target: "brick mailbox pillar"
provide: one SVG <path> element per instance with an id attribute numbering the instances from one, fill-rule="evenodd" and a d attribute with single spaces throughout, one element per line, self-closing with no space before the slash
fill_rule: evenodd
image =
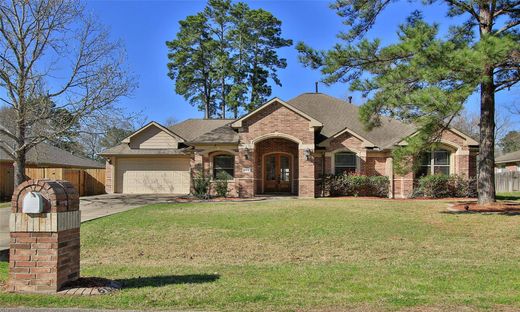
<path id="1" fill-rule="evenodd" d="M 53 293 L 58 291 L 67 283 L 78 279 L 80 271 L 80 224 L 79 195 L 76 189 L 67 181 L 41 180 L 30 180 L 19 185 L 13 195 L 10 222 L 10 251 L 8 291 L 19 292 Z"/>

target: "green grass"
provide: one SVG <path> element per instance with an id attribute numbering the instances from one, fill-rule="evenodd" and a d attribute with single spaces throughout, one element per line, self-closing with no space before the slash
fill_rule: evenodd
<path id="1" fill-rule="evenodd" d="M 349 199 L 288 200 L 241 203 L 153 205 L 82 224 L 82 275 L 105 277 L 119 280 L 127 287 L 116 294 L 90 298 L 14 294 L 0 293 L 0 306 L 32 306 L 139 309 L 191 309 L 233 311 L 335 311 L 349 309 L 360 311 L 449 311 L 465 309 L 469 311 L 492 310 L 516 311 L 520 309 L 520 216 L 445 213 L 446 203 L 439 201 L 405 201 Z M 8 267 L 5 263 L 0 266 L 0 280 L 6 281 Z"/>
<path id="2" fill-rule="evenodd" d="M 520 200 L 520 192 L 506 192 L 504 193 L 497 193 L 496 197 L 497 197 L 498 200 Z"/>

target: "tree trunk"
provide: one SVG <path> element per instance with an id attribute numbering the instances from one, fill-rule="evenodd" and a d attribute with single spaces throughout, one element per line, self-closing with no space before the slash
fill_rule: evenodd
<path id="1" fill-rule="evenodd" d="M 25 170 L 26 166 L 26 162 L 25 157 L 26 159 L 26 153 L 24 152 L 22 153 L 18 153 L 16 154 L 15 165 L 15 172 L 14 183 L 15 187 L 22 183 L 26 180 Z"/>
<path id="2" fill-rule="evenodd" d="M 495 137 L 495 97 L 494 74 L 494 68 L 489 64 L 485 64 L 483 69 L 482 76 L 483 80 L 480 87 L 481 91 L 481 106 L 480 129 L 480 148 L 478 166 L 478 200 L 479 204 L 486 204 L 495 202 L 495 161 L 494 157 Z M 480 35 L 481 39 L 485 36 L 491 33 L 493 26 L 492 15 L 487 4 L 480 6 L 479 16 L 480 22 Z"/>
<path id="3" fill-rule="evenodd" d="M 495 129 L 495 106 L 493 72 L 492 67 L 487 66 L 484 72 L 485 81 L 481 85 L 481 110 L 480 133 L 480 146 L 478 176 L 478 202 L 481 204 L 485 204 L 495 202 L 495 187 L 494 156 L 494 151 L 495 139 L 494 135 Z"/>
<path id="4" fill-rule="evenodd" d="M 226 88 L 225 81 L 226 80 L 222 79 L 221 84 L 221 93 L 222 101 L 221 105 L 222 115 L 221 114 L 222 119 L 226 119 Z"/>

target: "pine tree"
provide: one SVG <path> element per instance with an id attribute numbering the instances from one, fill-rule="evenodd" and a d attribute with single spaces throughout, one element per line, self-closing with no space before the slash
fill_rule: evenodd
<path id="1" fill-rule="evenodd" d="M 227 0 L 211 0 L 202 12 L 185 20 L 180 22 L 181 27 L 175 39 L 166 43 L 169 49 L 168 59 L 169 77 L 175 81 L 177 93 L 182 95 L 193 105 L 205 111 L 205 118 L 226 118 L 226 112 L 231 111 L 236 119 L 241 112 L 247 112 L 259 106 L 271 93 L 270 81 L 281 86 L 276 70 L 287 67 L 286 60 L 278 56 L 277 49 L 292 45 L 292 41 L 281 37 L 281 22 L 270 13 L 263 10 L 251 10 L 247 4 L 241 2 L 234 4 Z"/>
<path id="2" fill-rule="evenodd" d="M 448 36 L 439 36 L 438 25 L 430 25 L 424 22 L 419 12 L 415 12 L 399 29 L 399 42 L 382 48 L 379 40 L 369 40 L 364 37 L 375 23 L 378 15 L 393 2 L 376 0 L 337 0 L 332 6 L 343 19 L 349 30 L 338 35 L 342 42 L 327 51 L 317 51 L 301 43 L 297 44 L 301 61 L 308 66 L 321 69 L 326 83 L 344 82 L 350 84 L 352 90 L 362 91 L 369 99 L 361 109 L 361 118 L 368 128 L 379 125 L 379 116 L 385 114 L 416 124 L 419 130 L 417 135 L 409 139 L 407 147 L 395 149 L 394 156 L 399 164 L 405 158 L 416 155 L 438 141 L 441 132 L 449 126 L 451 121 L 462 109 L 468 97 L 479 89 L 481 97 L 479 173 L 478 197 L 481 204 L 495 201 L 494 168 L 495 93 L 515 85 L 519 80 L 519 58 L 518 31 L 520 2 L 512 0 L 500 1 L 485 1 L 445 0 L 449 17 L 466 17 L 466 23 L 452 25 Z"/>
<path id="3" fill-rule="evenodd" d="M 204 118 L 208 119 L 212 117 L 216 110 L 214 102 L 216 96 L 217 82 L 215 78 L 216 69 L 213 64 L 214 54 L 217 44 L 212 38 L 209 31 L 208 20 L 202 13 L 193 16 L 189 16 L 184 20 L 180 22 L 180 30 L 177 34 L 176 39 L 166 43 L 169 50 L 168 76 L 175 81 L 175 89 L 176 93 L 183 95 L 190 104 L 196 106 L 199 110 L 204 111 Z"/>

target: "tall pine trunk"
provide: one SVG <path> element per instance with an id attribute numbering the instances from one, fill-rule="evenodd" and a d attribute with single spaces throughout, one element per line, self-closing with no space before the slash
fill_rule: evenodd
<path id="1" fill-rule="evenodd" d="M 491 67 L 487 67 L 484 72 L 485 80 L 481 85 L 481 108 L 480 131 L 480 151 L 479 156 L 478 197 L 478 202 L 481 204 L 491 203 L 495 201 L 495 183 L 494 160 L 494 153 L 495 139 L 494 135 L 495 131 L 495 106 L 493 73 L 493 69 Z"/>
<path id="2" fill-rule="evenodd" d="M 481 91 L 481 105 L 480 128 L 480 149 L 478 165 L 478 203 L 485 204 L 495 202 L 495 177 L 494 166 L 495 162 L 494 158 L 495 136 L 495 97 L 494 74 L 494 68 L 489 64 L 485 64 L 482 73 L 483 80 L 480 87 Z M 481 40 L 491 33 L 493 25 L 492 15 L 489 8 L 488 4 L 484 3 L 480 8 L 479 16 L 480 18 L 480 36 Z"/>

